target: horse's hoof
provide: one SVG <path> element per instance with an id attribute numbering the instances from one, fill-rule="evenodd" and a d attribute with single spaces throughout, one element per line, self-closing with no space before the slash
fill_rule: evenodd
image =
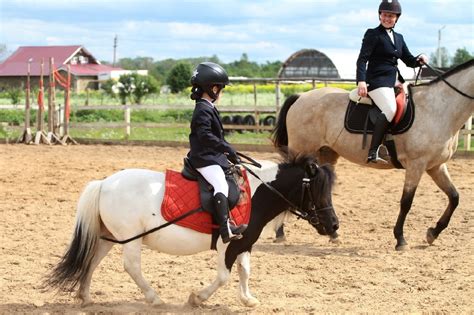
<path id="1" fill-rule="evenodd" d="M 286 241 L 286 236 L 282 236 L 280 237 L 276 237 L 273 242 L 276 243 L 282 243 Z"/>
<path id="2" fill-rule="evenodd" d="M 432 228 L 430 228 L 427 230 L 426 239 L 429 245 L 432 245 L 435 240 L 436 240 L 437 236 L 435 236 L 434 231 L 434 229 Z"/>
<path id="3" fill-rule="evenodd" d="M 397 244 L 395 248 L 396 251 L 404 251 L 409 250 L 409 245 L 407 244 Z"/>
<path id="4" fill-rule="evenodd" d="M 89 300 L 83 300 L 81 304 L 81 307 L 85 307 L 89 306 L 93 304 L 93 302 L 90 298 Z"/>
<path id="5" fill-rule="evenodd" d="M 259 305 L 260 304 L 259 300 L 253 297 L 249 297 L 251 298 L 241 298 L 242 303 L 247 307 L 255 307 Z"/>
<path id="6" fill-rule="evenodd" d="M 158 296 L 154 291 L 150 291 L 145 297 L 146 302 L 152 304 L 150 305 L 156 306 L 164 304 L 164 303 Z"/>
<path id="7" fill-rule="evenodd" d="M 189 297 L 188 300 L 188 304 L 192 306 L 198 306 L 202 304 L 204 300 L 203 299 L 199 297 L 199 295 L 194 292 L 192 292 Z"/>

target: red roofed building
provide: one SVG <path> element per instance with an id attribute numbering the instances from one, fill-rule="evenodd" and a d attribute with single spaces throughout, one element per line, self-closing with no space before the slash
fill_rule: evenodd
<path id="1" fill-rule="evenodd" d="M 104 74 L 115 72 L 123 72 L 123 69 L 101 64 L 94 56 L 83 47 L 79 45 L 73 46 L 24 46 L 20 47 L 8 58 L 4 62 L 0 64 L 0 90 L 7 89 L 12 87 L 21 88 L 25 86 L 26 82 L 28 63 L 30 60 L 30 71 L 31 85 L 34 87 L 39 85 L 40 67 L 42 60 L 44 61 L 43 74 L 44 72 L 44 82 L 48 82 L 50 70 L 49 61 L 51 57 L 54 59 L 54 66 L 66 78 L 68 65 L 70 65 L 72 88 L 73 91 L 81 91 L 87 89 L 98 89 L 99 85 L 98 80 L 100 74 L 103 78 Z"/>

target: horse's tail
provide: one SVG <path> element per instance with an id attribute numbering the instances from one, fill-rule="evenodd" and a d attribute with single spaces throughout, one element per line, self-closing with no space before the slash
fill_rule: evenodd
<path id="1" fill-rule="evenodd" d="M 280 149 L 288 145 L 288 136 L 287 132 L 286 119 L 288 111 L 293 104 L 298 99 L 300 95 L 296 94 L 293 94 L 286 99 L 283 105 L 280 110 L 275 128 L 272 131 L 271 139 L 275 147 Z"/>
<path id="2" fill-rule="evenodd" d="M 58 289 L 60 291 L 73 291 L 86 280 L 88 274 L 95 254 L 98 247 L 100 232 L 99 200 L 102 181 L 93 181 L 88 184 L 80 197 L 77 207 L 76 220 L 72 240 L 66 252 L 59 262 L 53 269 L 43 283 L 45 287 L 50 287 Z"/>

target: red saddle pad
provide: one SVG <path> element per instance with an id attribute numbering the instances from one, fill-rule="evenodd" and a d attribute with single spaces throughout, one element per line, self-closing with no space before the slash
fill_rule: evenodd
<path id="1" fill-rule="evenodd" d="M 179 171 L 167 170 L 165 176 L 165 193 L 161 207 L 161 212 L 164 219 L 170 221 L 189 211 L 201 207 L 199 189 L 197 181 L 190 181 L 183 177 Z M 250 218 L 251 204 L 250 188 L 246 171 L 242 169 L 242 182 L 239 183 L 241 194 L 239 202 L 231 211 L 230 217 L 237 225 L 244 224 L 248 224 Z M 211 234 L 213 226 L 211 213 L 202 211 L 186 217 L 175 224 L 204 233 Z"/>

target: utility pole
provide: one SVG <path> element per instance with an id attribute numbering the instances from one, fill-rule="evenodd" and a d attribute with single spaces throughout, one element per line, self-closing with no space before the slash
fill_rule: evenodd
<path id="1" fill-rule="evenodd" d="M 114 38 L 113 53 L 113 66 L 115 67 L 116 60 L 116 56 L 117 40 L 117 36 L 116 34 Z"/>
<path id="2" fill-rule="evenodd" d="M 438 42 L 437 59 L 437 66 L 438 68 L 442 67 L 441 52 L 441 31 L 447 26 L 445 25 L 438 30 Z"/>

